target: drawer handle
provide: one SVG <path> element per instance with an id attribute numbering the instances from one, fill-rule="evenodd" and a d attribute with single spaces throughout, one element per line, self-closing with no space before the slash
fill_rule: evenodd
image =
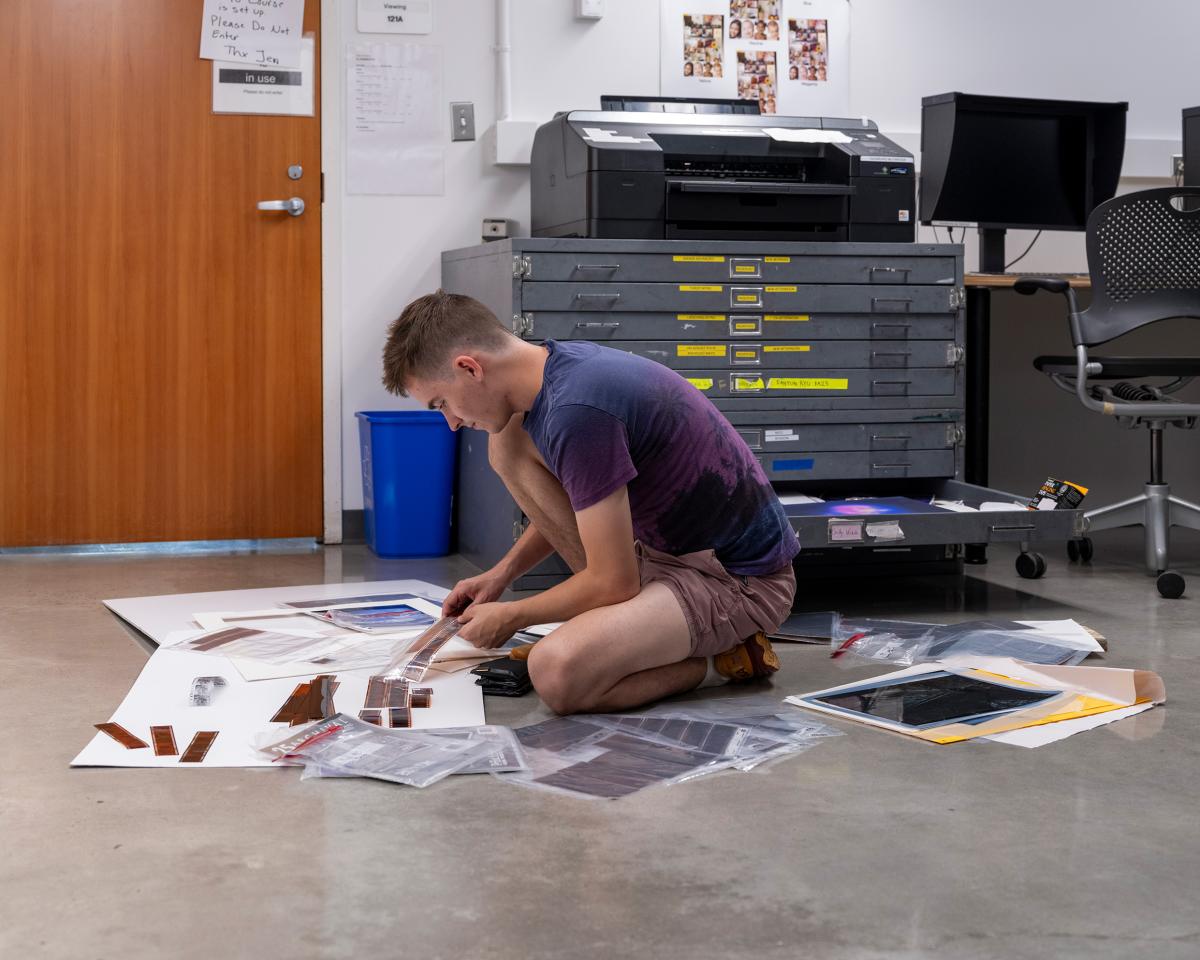
<path id="1" fill-rule="evenodd" d="M 912 462 L 905 462 L 903 463 L 872 463 L 871 469 L 884 469 L 907 468 L 912 466 Z"/>
<path id="2" fill-rule="evenodd" d="M 576 328 L 590 329 L 603 328 L 617 328 L 621 325 L 620 321 L 590 321 L 586 322 L 576 322 Z"/>
<path id="3" fill-rule="evenodd" d="M 911 268 L 881 267 L 870 267 L 870 275 L 873 281 L 875 273 L 896 274 L 904 274 L 906 279 L 911 272 Z"/>
<path id="4" fill-rule="evenodd" d="M 909 358 L 913 355 L 911 351 L 889 351 L 885 352 L 881 351 L 872 351 L 871 358 L 896 357 Z"/>
<path id="5" fill-rule="evenodd" d="M 872 322 L 872 329 L 878 329 L 882 328 L 889 329 L 907 329 L 911 328 L 913 324 L 910 322 L 899 322 Z"/>
<path id="6" fill-rule="evenodd" d="M 877 310 L 881 304 L 892 304 L 901 305 L 894 308 L 893 312 L 909 312 L 912 304 L 912 298 L 881 298 L 873 297 L 871 300 L 873 312 Z"/>
<path id="7" fill-rule="evenodd" d="M 871 435 L 871 441 L 882 440 L 910 440 L 912 439 L 910 435 Z"/>
<path id="8" fill-rule="evenodd" d="M 872 380 L 872 386 L 887 385 L 910 385 L 913 381 L 907 379 L 905 380 Z"/>
<path id="9" fill-rule="evenodd" d="M 1032 531 L 1036 529 L 1034 525 L 1030 524 L 1028 525 L 1011 525 L 1007 526 L 995 525 L 990 525 L 989 529 L 991 533 L 1002 532 Z"/>
<path id="10" fill-rule="evenodd" d="M 575 267 L 576 271 L 583 270 L 615 270 L 620 269 L 620 263 L 610 264 L 587 264 L 577 263 Z"/>
<path id="11" fill-rule="evenodd" d="M 621 294 L 617 291 L 612 293 L 576 293 L 575 300 L 599 299 L 610 300 L 616 300 L 620 298 Z"/>

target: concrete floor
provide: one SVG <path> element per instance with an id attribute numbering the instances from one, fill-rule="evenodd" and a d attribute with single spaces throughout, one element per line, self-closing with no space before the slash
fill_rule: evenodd
<path id="1" fill-rule="evenodd" d="M 300 782 L 298 770 L 71 770 L 67 764 L 124 695 L 147 654 L 98 602 L 107 597 L 415 576 L 448 584 L 470 569 L 460 560 L 387 563 L 356 546 L 269 555 L 62 557 L 0 556 L 0 664 L 11 732 L 0 740 L 0 955 L 10 958 L 419 957 L 432 958 L 882 958 L 1189 958 L 1200 956 L 1200 739 L 1198 735 L 1200 542 L 1178 535 L 1177 563 L 1192 579 L 1193 596 L 1167 603 L 1141 573 L 1136 534 L 1119 531 L 1099 535 L 1091 566 L 1067 565 L 1060 546 L 1047 550 L 1051 573 L 1038 583 L 1017 579 L 1010 548 L 994 548 L 988 566 L 969 568 L 966 581 L 802 586 L 803 606 L 951 621 L 985 614 L 1079 619 L 1110 638 L 1109 665 L 1149 667 L 1165 677 L 1170 706 L 1036 751 L 993 744 L 931 745 L 844 723 L 845 735 L 758 774 L 725 774 L 612 802 L 590 802 L 529 792 L 482 777 L 456 777 L 423 792 L 365 780 Z M 780 696 L 871 675 L 877 668 L 838 666 L 817 647 L 783 648 Z M 488 701 L 489 721 L 514 724 L 545 714 L 535 698 Z"/>

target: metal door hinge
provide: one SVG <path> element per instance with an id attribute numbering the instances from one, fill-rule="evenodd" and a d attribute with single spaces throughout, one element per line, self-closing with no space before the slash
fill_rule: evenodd
<path id="1" fill-rule="evenodd" d="M 513 523 L 512 532 L 512 537 L 514 544 L 521 538 L 525 530 L 525 524 L 524 520 L 518 520 Z"/>
<path id="2" fill-rule="evenodd" d="M 533 313 L 525 313 L 523 314 L 514 314 L 512 318 L 512 331 L 519 337 L 526 338 L 532 335 L 534 327 Z"/>
<path id="3" fill-rule="evenodd" d="M 948 344 L 946 354 L 946 361 L 948 365 L 960 365 L 965 359 L 965 347 L 955 344 Z"/>
<path id="4" fill-rule="evenodd" d="M 965 288 L 961 287 L 955 287 L 950 290 L 949 299 L 949 306 L 954 309 L 958 309 L 965 306 L 966 300 Z"/>
<path id="5" fill-rule="evenodd" d="M 518 255 L 513 255 L 513 274 L 514 278 L 521 278 L 530 276 L 532 272 L 532 263 L 529 257 Z"/>
<path id="6" fill-rule="evenodd" d="M 965 429 L 962 425 L 954 424 L 949 424 L 946 429 L 946 441 L 948 446 L 962 445 L 965 441 Z"/>

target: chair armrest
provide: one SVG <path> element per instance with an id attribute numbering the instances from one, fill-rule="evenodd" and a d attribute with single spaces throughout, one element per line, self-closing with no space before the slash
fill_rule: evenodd
<path id="1" fill-rule="evenodd" d="M 1023 277 L 1015 282 L 1013 288 L 1018 294 L 1027 295 L 1034 295 L 1038 289 L 1053 293 L 1066 293 L 1070 288 L 1069 282 L 1065 279 L 1058 277 Z"/>

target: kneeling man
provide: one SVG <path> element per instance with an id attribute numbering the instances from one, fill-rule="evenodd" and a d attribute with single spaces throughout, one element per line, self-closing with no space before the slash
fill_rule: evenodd
<path id="1" fill-rule="evenodd" d="M 414 300 L 391 326 L 384 353 L 384 385 L 443 413 L 450 427 L 487 430 L 489 460 L 531 523 L 512 550 L 490 570 L 456 584 L 443 609 L 466 623 L 460 635 L 482 649 L 498 647 L 524 626 L 564 620 L 565 624 L 533 647 L 528 664 L 532 684 L 549 707 L 559 713 L 623 710 L 710 683 L 766 676 L 779 666 L 766 638 L 790 613 L 795 587 L 792 560 L 800 547 L 776 496 L 746 444 L 704 395 L 673 371 L 654 362 L 587 341 L 528 343 L 508 332 L 485 306 L 472 298 L 439 292 Z M 512 582 L 556 550 L 574 575 L 543 593 L 512 602 L 496 602 Z"/>

